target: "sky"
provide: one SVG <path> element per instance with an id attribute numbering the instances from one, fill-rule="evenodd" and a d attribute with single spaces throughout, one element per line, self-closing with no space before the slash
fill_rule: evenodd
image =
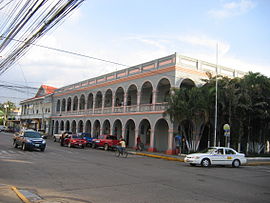
<path id="1" fill-rule="evenodd" d="M 133 1 L 128 0 L 85 0 L 85 2 L 59 25 L 54 28 L 36 43 L 41 45 L 74 52 L 130 66 L 136 65 L 175 53 L 210 62 L 216 64 L 216 47 L 218 43 L 218 64 L 242 71 L 260 72 L 270 78 L 270 1 L 266 0 L 140 0 Z M 26 54 L 6 72 L 0 76 L 0 81 L 39 88 L 43 84 L 59 88 L 71 84 L 87 79 L 125 68 L 125 66 L 116 65 L 78 56 L 39 47 L 32 46 Z M 36 92 L 31 91 L 24 93 L 17 92 L 0 88 L 0 103 L 11 101 L 18 105 L 19 101 L 32 97 Z"/>

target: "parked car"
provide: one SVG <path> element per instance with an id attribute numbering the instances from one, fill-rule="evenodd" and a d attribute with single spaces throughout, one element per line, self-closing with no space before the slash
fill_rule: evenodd
<path id="1" fill-rule="evenodd" d="M 87 141 L 83 139 L 79 136 L 75 134 L 69 134 L 64 140 L 64 146 L 73 147 L 78 146 L 76 147 L 84 148 L 86 146 L 87 142 Z"/>
<path id="2" fill-rule="evenodd" d="M 58 134 L 54 134 L 53 137 L 54 142 L 60 142 L 63 134 L 72 134 L 72 132 L 64 131 L 62 131 L 62 132 Z"/>
<path id="3" fill-rule="evenodd" d="M 246 159 L 245 154 L 239 153 L 233 149 L 232 148 L 220 147 L 211 147 L 199 153 L 195 153 L 187 155 L 186 156 L 184 160 L 184 162 L 189 163 L 191 166 L 200 165 L 204 167 L 208 167 L 211 165 L 230 165 L 233 167 L 238 167 L 241 165 L 246 164 L 247 160 Z"/>
<path id="4" fill-rule="evenodd" d="M 109 149 L 113 149 L 119 144 L 120 140 L 117 139 L 117 136 L 113 135 L 100 135 L 97 139 L 93 139 L 92 142 L 92 148 L 102 147 L 106 152 Z"/>
<path id="5" fill-rule="evenodd" d="M 33 130 L 25 130 L 18 133 L 16 133 L 13 138 L 13 145 L 16 149 L 19 146 L 21 146 L 21 149 L 25 151 L 26 150 L 40 149 L 40 151 L 44 151 L 46 147 L 46 141 L 41 137 L 40 133 L 37 132 Z"/>
<path id="6" fill-rule="evenodd" d="M 82 139 L 86 140 L 87 144 L 86 142 L 86 146 L 92 147 L 90 146 L 92 146 L 92 142 L 93 138 L 92 138 L 90 133 L 78 133 L 78 137 L 79 135 Z"/>

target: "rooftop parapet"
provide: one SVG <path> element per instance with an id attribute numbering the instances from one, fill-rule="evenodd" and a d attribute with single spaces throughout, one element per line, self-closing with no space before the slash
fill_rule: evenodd
<path id="1" fill-rule="evenodd" d="M 208 72 L 215 73 L 217 65 L 189 57 L 183 56 L 176 53 L 171 55 L 154 60 L 124 69 L 89 79 L 73 84 L 59 88 L 55 90 L 55 94 L 59 94 L 68 91 L 84 88 L 95 85 L 115 80 L 128 77 L 146 72 L 173 66 L 179 66 L 185 68 L 196 70 L 204 72 Z M 233 69 L 218 65 L 217 70 L 218 74 L 224 75 L 230 77 L 241 77 L 245 75 L 244 72 Z"/>

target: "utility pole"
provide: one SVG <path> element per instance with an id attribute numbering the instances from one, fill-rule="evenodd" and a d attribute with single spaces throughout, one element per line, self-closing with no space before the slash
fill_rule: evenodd
<path id="1" fill-rule="evenodd" d="M 216 91 L 215 100 L 215 118 L 214 133 L 214 147 L 216 146 L 217 130 L 217 122 L 218 106 L 218 102 L 217 104 L 218 98 L 218 44 L 217 42 L 216 49 L 216 82 L 215 87 Z"/>

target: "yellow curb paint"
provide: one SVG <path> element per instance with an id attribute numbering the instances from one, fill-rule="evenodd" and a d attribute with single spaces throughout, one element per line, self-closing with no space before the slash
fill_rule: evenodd
<path id="1" fill-rule="evenodd" d="M 20 192 L 19 192 L 17 188 L 13 186 L 11 186 L 11 188 L 17 195 L 24 203 L 32 203 Z"/>
<path id="2" fill-rule="evenodd" d="M 150 154 L 140 153 L 136 152 L 136 155 L 146 156 L 150 157 L 163 159 L 168 160 L 175 161 L 184 162 L 184 160 L 183 159 L 170 157 L 156 155 Z"/>
<path id="3" fill-rule="evenodd" d="M 256 162 L 252 163 L 248 163 L 245 165 L 249 166 L 253 166 L 266 165 L 270 165 L 270 162 Z"/>

